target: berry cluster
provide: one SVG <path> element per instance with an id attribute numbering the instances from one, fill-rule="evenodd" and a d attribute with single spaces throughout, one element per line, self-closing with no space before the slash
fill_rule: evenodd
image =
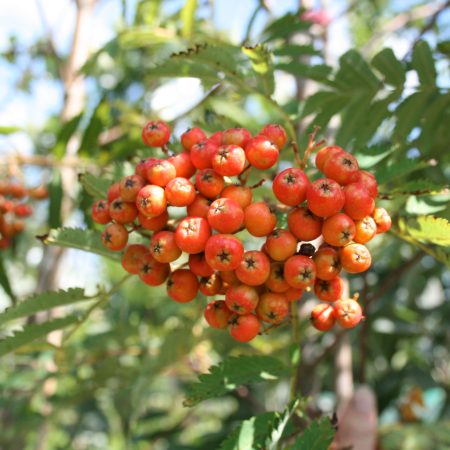
<path id="1" fill-rule="evenodd" d="M 216 300 L 207 304 L 204 315 L 210 326 L 222 329 L 228 328 L 232 337 L 241 342 L 249 341 L 262 331 L 262 322 L 268 324 L 266 330 L 285 321 L 289 313 L 289 303 L 300 298 L 304 290 L 313 289 L 318 298 L 327 302 L 336 302 L 334 308 L 328 303 L 315 308 L 312 315 L 312 324 L 319 330 L 331 329 L 335 321 L 346 328 L 356 325 L 356 320 L 349 321 L 350 309 L 355 307 L 346 303 L 353 300 L 342 300 L 343 282 L 339 275 L 341 268 L 352 274 L 367 270 L 371 262 L 370 252 L 363 244 L 390 227 L 390 219 L 385 210 L 375 207 L 377 184 L 372 174 L 360 170 L 354 157 L 338 147 L 325 147 L 318 152 L 315 165 L 327 176 L 311 183 L 301 168 L 288 168 L 277 175 L 272 184 L 273 193 L 281 204 L 271 205 L 264 201 L 253 201 L 252 187 L 245 186 L 250 168 L 267 170 L 277 163 L 280 150 L 286 145 L 287 136 L 283 126 L 268 124 L 254 137 L 244 128 L 234 128 L 216 132 L 209 137 L 199 128 L 192 128 L 181 135 L 182 153 L 170 156 L 167 147 L 171 133 L 167 124 L 161 121 L 151 121 L 142 129 L 143 144 L 152 147 L 161 147 L 168 157 L 161 159 L 149 157 L 136 163 L 135 173 L 111 185 L 105 199 L 96 201 L 92 208 L 93 221 L 106 226 L 102 234 L 102 243 L 114 252 L 123 250 L 122 265 L 127 272 L 138 275 L 143 282 L 151 286 L 161 285 L 167 281 L 167 292 L 170 298 L 181 303 L 192 301 L 199 291 L 206 296 L 224 295 L 224 299 Z M 253 236 L 265 239 L 260 250 L 246 250 L 238 234 L 244 230 Z M 127 243 L 131 232 L 136 232 L 150 240 L 149 245 Z M 289 211 L 287 219 L 288 229 L 278 228 L 276 210 Z M 173 207 L 186 208 L 186 214 L 178 220 L 168 217 Z M 188 254 L 188 261 L 177 268 L 170 265 L 184 253 Z"/>
<path id="2" fill-rule="evenodd" d="M 12 181 L 0 181 L 0 249 L 5 249 L 9 247 L 14 236 L 24 231 L 25 225 L 24 219 L 32 215 L 33 209 L 28 200 L 41 200 L 48 197 L 48 191 L 46 187 L 40 186 L 33 188 L 26 188 L 23 184 Z"/>

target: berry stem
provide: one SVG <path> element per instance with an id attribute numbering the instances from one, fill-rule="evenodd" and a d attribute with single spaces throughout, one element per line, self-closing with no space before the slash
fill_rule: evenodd
<path id="1" fill-rule="evenodd" d="M 239 175 L 238 178 L 242 186 L 245 186 L 249 177 L 250 173 L 250 169 L 252 168 L 251 164 L 248 164 Z"/>
<path id="2" fill-rule="evenodd" d="M 291 145 L 293 150 L 294 156 L 294 160 L 295 164 L 301 167 L 302 163 L 302 160 L 300 156 L 299 148 L 297 142 L 293 141 L 292 140 Z"/>
<path id="3" fill-rule="evenodd" d="M 262 185 L 266 182 L 266 179 L 262 179 L 256 183 L 255 184 L 250 186 L 250 187 L 248 188 L 253 189 L 257 188 Z"/>
<path id="4" fill-rule="evenodd" d="M 162 147 L 161 145 L 161 149 L 164 154 L 168 156 L 170 155 L 170 153 L 168 148 L 166 144 L 165 143 Z"/>
<path id="5" fill-rule="evenodd" d="M 303 170 L 307 167 L 308 161 L 310 154 L 316 151 L 324 145 L 325 145 L 326 141 L 323 139 L 316 143 L 315 140 L 320 127 L 316 126 L 315 126 L 312 133 L 309 135 L 308 140 L 308 145 L 304 153 L 303 159 L 301 160 L 299 165 L 302 170 Z"/>

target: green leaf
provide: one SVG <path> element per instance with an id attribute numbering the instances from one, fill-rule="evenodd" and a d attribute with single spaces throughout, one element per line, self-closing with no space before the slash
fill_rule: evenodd
<path id="1" fill-rule="evenodd" d="M 391 48 L 386 48 L 381 51 L 373 58 L 371 62 L 372 66 L 376 68 L 384 77 L 385 82 L 393 86 L 400 87 L 404 85 L 406 78 L 405 70 L 401 63 L 396 57 Z"/>
<path id="2" fill-rule="evenodd" d="M 371 169 L 388 156 L 392 154 L 395 150 L 391 146 L 387 145 L 380 144 L 364 148 L 353 153 L 356 158 L 357 158 L 360 169 Z"/>
<path id="3" fill-rule="evenodd" d="M 243 53 L 249 57 L 253 69 L 262 87 L 261 91 L 263 91 L 268 96 L 272 96 L 275 86 L 274 75 L 272 58 L 272 54 L 265 45 L 259 44 L 253 47 L 242 47 Z"/>
<path id="4" fill-rule="evenodd" d="M 281 376 L 287 374 L 287 368 L 278 360 L 269 356 L 242 356 L 238 357 L 230 357 L 226 359 L 217 366 L 212 366 L 208 374 L 199 375 L 199 382 L 193 384 L 188 387 L 185 401 L 182 403 L 186 406 L 193 406 L 207 399 L 221 396 L 243 384 L 277 379 Z"/>
<path id="5" fill-rule="evenodd" d="M 79 153 L 84 155 L 91 156 L 98 154 L 99 140 L 99 135 L 107 125 L 110 117 L 110 108 L 107 102 L 102 98 L 95 108 L 84 131 L 80 146 Z"/>
<path id="6" fill-rule="evenodd" d="M 295 61 L 287 63 L 278 63 L 275 67 L 279 70 L 281 70 L 291 74 L 297 77 L 301 77 L 314 80 L 320 82 L 328 82 L 328 77 L 332 71 L 331 67 L 325 64 L 311 65 L 306 64 Z"/>
<path id="7" fill-rule="evenodd" d="M 399 218 L 399 226 L 400 232 L 411 237 L 416 240 L 425 243 L 429 243 L 441 246 L 450 246 L 450 224 L 447 219 L 431 216 L 416 216 L 418 217 Z"/>
<path id="8" fill-rule="evenodd" d="M 53 149 L 53 154 L 58 158 L 62 158 L 66 152 L 67 143 L 71 137 L 77 130 L 81 120 L 83 116 L 83 113 L 80 113 L 68 121 L 63 124 L 57 136 L 56 143 Z"/>
<path id="9" fill-rule="evenodd" d="M 121 261 L 121 253 L 111 251 L 104 247 L 101 241 L 101 233 L 96 230 L 87 230 L 79 228 L 61 228 L 57 229 L 52 229 L 48 234 L 37 237 L 45 244 L 59 246 L 77 249 L 101 255 L 117 261 Z"/>
<path id="10" fill-rule="evenodd" d="M 269 412 L 252 417 L 242 422 L 229 436 L 221 445 L 219 450 L 272 450 L 280 440 L 288 422 L 298 405 L 298 401 L 290 403 L 284 412 Z"/>
<path id="11" fill-rule="evenodd" d="M 412 66 L 417 73 L 419 78 L 420 84 L 423 86 L 435 86 L 437 74 L 433 57 L 430 47 L 426 41 L 418 41 L 414 47 L 412 55 L 412 60 L 411 62 Z"/>
<path id="12" fill-rule="evenodd" d="M 404 209 L 406 213 L 412 216 L 436 214 L 437 212 L 448 210 L 448 206 L 450 201 L 450 194 L 439 194 L 431 195 L 415 196 L 411 196 L 408 198 Z"/>
<path id="13" fill-rule="evenodd" d="M 425 168 L 429 166 L 426 162 L 415 159 L 404 159 L 404 160 L 388 164 L 389 165 L 381 165 L 377 167 L 376 174 L 376 178 L 380 186 L 386 183 L 404 176 L 418 170 L 420 170 Z"/>
<path id="14" fill-rule="evenodd" d="M 448 186 L 440 184 L 435 183 L 428 180 L 422 179 L 412 180 L 402 184 L 396 188 L 390 188 L 388 192 L 384 193 L 380 193 L 378 197 L 384 199 L 389 199 L 398 196 L 405 196 L 439 195 L 443 193 L 444 189 L 448 188 Z"/>
<path id="15" fill-rule="evenodd" d="M 333 439 L 335 434 L 335 430 L 329 418 L 325 417 L 311 423 L 308 427 L 289 449 L 290 450 L 327 450 Z"/>
<path id="16" fill-rule="evenodd" d="M 108 189 L 112 183 L 111 180 L 95 176 L 88 173 L 84 173 L 79 175 L 79 180 L 86 192 L 90 195 L 96 199 L 106 199 Z"/>
<path id="17" fill-rule="evenodd" d="M 321 54 L 320 50 L 315 49 L 313 45 L 304 45 L 290 44 L 286 44 L 281 47 L 277 49 L 273 52 L 275 56 L 289 56 L 295 58 L 306 55 L 317 56 Z"/>
<path id="18" fill-rule="evenodd" d="M 198 4 L 197 0 L 186 0 L 183 7 L 181 11 L 181 20 L 183 25 L 182 28 L 181 33 L 184 38 L 191 39 L 194 26 L 196 9 Z"/>
<path id="19" fill-rule="evenodd" d="M 0 284 L 3 288 L 5 292 L 11 299 L 14 304 L 16 301 L 16 297 L 12 290 L 10 282 L 3 263 L 3 257 L 0 253 Z"/>
<path id="20" fill-rule="evenodd" d="M 81 301 L 91 300 L 93 297 L 86 296 L 84 290 L 80 288 L 72 288 L 66 291 L 62 290 L 54 292 L 47 292 L 30 297 L 13 307 L 8 308 L 0 314 L 0 326 L 7 322 L 19 318 L 29 316 L 41 311 L 49 310 L 55 307 L 71 304 Z"/>
<path id="21" fill-rule="evenodd" d="M 0 126 L 0 135 L 7 135 L 15 133 L 22 130 L 21 129 L 21 128 L 14 126 Z"/>
<path id="22" fill-rule="evenodd" d="M 8 353 L 12 352 L 29 343 L 37 339 L 45 337 L 49 333 L 55 330 L 63 328 L 75 323 L 79 320 L 75 314 L 67 317 L 55 319 L 51 321 L 38 324 L 29 325 L 23 328 L 23 330 L 17 332 L 13 335 L 0 340 L 0 356 L 3 356 Z"/>
<path id="23" fill-rule="evenodd" d="M 61 226 L 61 211 L 63 194 L 63 190 L 61 176 L 61 172 L 54 169 L 52 173 L 52 179 L 49 185 L 49 204 L 48 223 L 50 228 L 57 228 Z"/>
<path id="24" fill-rule="evenodd" d="M 265 37 L 267 41 L 286 38 L 297 32 L 302 30 L 306 30 L 310 28 L 310 24 L 306 22 L 300 20 L 298 14 L 289 13 L 275 20 L 267 26 L 264 32 Z"/>

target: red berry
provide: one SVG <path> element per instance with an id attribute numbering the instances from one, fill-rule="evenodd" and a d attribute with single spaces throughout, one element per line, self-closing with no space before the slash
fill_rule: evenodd
<path id="1" fill-rule="evenodd" d="M 192 301 L 196 296 L 198 292 L 199 284 L 197 278 L 190 270 L 186 269 L 179 269 L 171 273 L 167 282 L 167 293 L 169 297 L 176 301 L 180 303 L 184 303 Z"/>
<path id="2" fill-rule="evenodd" d="M 196 196 L 195 187 L 188 179 L 180 177 L 176 177 L 167 184 L 165 188 L 165 193 L 167 201 L 171 206 L 175 206 L 179 207 L 186 206 L 190 205 L 194 200 Z"/>
<path id="3" fill-rule="evenodd" d="M 138 273 L 139 277 L 142 281 L 148 285 L 153 286 L 158 286 L 164 283 L 169 275 L 170 271 L 170 265 L 156 261 L 150 253 L 148 253 L 141 258 Z"/>
<path id="4" fill-rule="evenodd" d="M 193 217 L 198 217 L 207 218 L 210 206 L 212 202 L 201 194 L 197 194 L 194 199 L 194 200 L 191 204 L 187 206 L 187 215 Z"/>
<path id="5" fill-rule="evenodd" d="M 204 253 L 200 253 L 196 254 L 189 254 L 189 267 L 192 272 L 196 275 L 202 277 L 209 277 L 214 274 L 214 270 L 207 264 Z"/>
<path id="6" fill-rule="evenodd" d="M 361 170 L 356 172 L 352 179 L 351 183 L 361 183 L 367 190 L 374 200 L 378 194 L 378 185 L 374 175 L 367 171 Z"/>
<path id="7" fill-rule="evenodd" d="M 212 203 L 209 209 L 207 218 L 211 227 L 221 233 L 230 234 L 239 230 L 243 226 L 244 213 L 241 207 L 233 200 L 225 198 L 219 198 Z"/>
<path id="8" fill-rule="evenodd" d="M 284 261 L 295 254 L 297 250 L 297 239 L 289 231 L 282 229 L 276 229 L 266 238 L 266 250 L 268 254 L 273 260 L 278 261 Z"/>
<path id="9" fill-rule="evenodd" d="M 281 293 L 276 293 L 270 292 L 263 294 L 260 298 L 259 303 L 256 310 L 257 316 L 259 318 L 265 322 L 276 324 L 280 323 L 287 317 L 289 310 L 289 303 L 285 295 Z"/>
<path id="10" fill-rule="evenodd" d="M 243 128 L 233 128 L 225 130 L 222 134 L 222 145 L 235 145 L 244 148 L 247 143 L 251 138 L 251 133 L 247 129 Z"/>
<path id="11" fill-rule="evenodd" d="M 203 170 L 201 169 L 212 168 L 212 157 L 215 151 L 219 148 L 219 144 L 214 142 L 209 139 L 206 139 L 196 144 L 191 148 L 190 152 L 190 156 L 193 166 L 198 169 Z"/>
<path id="12" fill-rule="evenodd" d="M 226 294 L 225 301 L 229 309 L 234 312 L 238 314 L 247 314 L 253 312 L 258 305 L 259 297 L 257 290 L 253 287 L 243 284 L 231 286 L 227 289 Z"/>
<path id="13" fill-rule="evenodd" d="M 114 251 L 119 251 L 123 249 L 126 245 L 128 241 L 128 232 L 126 228 L 120 224 L 114 223 L 106 226 L 101 236 L 103 245 L 107 248 Z"/>
<path id="14" fill-rule="evenodd" d="M 223 234 L 217 234 L 212 236 L 211 236 L 206 244 L 205 253 L 205 257 L 207 262 L 214 270 L 225 271 L 237 269 L 242 259 L 244 252 L 244 248 L 242 242 L 237 238 L 231 235 Z"/>
<path id="15" fill-rule="evenodd" d="M 141 261 L 144 255 L 148 254 L 148 249 L 144 245 L 138 244 L 132 244 L 127 247 L 122 257 L 121 263 L 123 268 L 130 274 L 138 274 Z"/>
<path id="16" fill-rule="evenodd" d="M 287 141 L 287 134 L 285 130 L 281 125 L 277 124 L 268 124 L 258 133 L 265 136 L 272 142 L 281 150 L 285 145 Z"/>
<path id="17" fill-rule="evenodd" d="M 143 127 L 142 134 L 142 140 L 145 145 L 152 147 L 161 147 L 166 145 L 170 138 L 171 131 L 169 126 L 165 122 L 161 121 L 150 121 Z"/>
<path id="18" fill-rule="evenodd" d="M 368 249 L 364 245 L 356 243 L 352 243 L 340 249 L 339 250 L 339 256 L 342 267 L 345 270 L 349 273 L 358 273 L 366 271 L 370 267 L 371 263 L 371 255 Z"/>
<path id="19" fill-rule="evenodd" d="M 308 186 L 307 195 L 308 208 L 315 214 L 320 217 L 326 217 L 334 214 L 340 211 L 344 205 L 345 197 L 339 184 L 331 179 L 322 178 L 315 181 Z"/>
<path id="20" fill-rule="evenodd" d="M 223 300 L 219 300 L 208 303 L 205 309 L 204 314 L 205 319 L 210 326 L 214 328 L 220 329 L 224 329 L 228 327 L 229 320 L 233 314 L 228 308 Z"/>
<path id="21" fill-rule="evenodd" d="M 155 160 L 157 161 L 146 162 L 146 177 L 151 184 L 159 186 L 164 187 L 173 179 L 176 177 L 176 170 L 173 164 L 166 160 Z"/>
<path id="22" fill-rule="evenodd" d="M 257 336 L 260 330 L 260 322 L 257 317 L 253 314 L 248 314 L 246 315 L 235 315 L 230 318 L 230 335 L 236 340 L 240 342 L 247 342 L 251 340 Z"/>
<path id="23" fill-rule="evenodd" d="M 206 139 L 206 135 L 202 129 L 196 127 L 194 128 L 188 129 L 187 131 L 182 134 L 180 139 L 181 143 L 185 150 L 190 151 L 192 147 L 193 146 Z"/>
<path id="24" fill-rule="evenodd" d="M 111 219 L 109 212 L 109 203 L 105 200 L 97 200 L 92 206 L 91 214 L 92 218 L 95 222 L 99 224 L 103 224 L 103 225 L 108 223 L 112 220 Z"/>
<path id="25" fill-rule="evenodd" d="M 147 178 L 147 173 L 146 168 L 151 164 L 149 163 L 158 161 L 158 159 L 154 157 L 148 157 L 140 160 L 137 164 L 135 168 L 135 174 L 138 175 L 146 181 L 148 181 Z"/>
<path id="26" fill-rule="evenodd" d="M 315 263 L 308 257 L 301 255 L 294 255 L 285 262 L 284 275 L 287 282 L 290 286 L 299 289 L 304 289 L 314 284 L 316 276 L 316 270 Z"/>
<path id="27" fill-rule="evenodd" d="M 222 176 L 217 173 L 212 169 L 203 169 L 197 173 L 195 181 L 196 186 L 200 194 L 201 194 L 205 197 L 212 199 L 216 198 L 220 193 L 224 186 L 224 180 Z"/>
<path id="28" fill-rule="evenodd" d="M 223 131 L 216 131 L 216 132 L 212 134 L 209 138 L 211 141 L 220 146 L 221 144 L 222 146 Z"/>
<path id="29" fill-rule="evenodd" d="M 265 170 L 270 168 L 277 163 L 279 152 L 279 148 L 263 135 L 259 135 L 249 140 L 245 146 L 245 155 L 250 164 L 260 170 Z"/>
<path id="30" fill-rule="evenodd" d="M 326 280 L 316 279 L 314 287 L 314 293 L 320 300 L 325 301 L 333 302 L 338 300 L 342 297 L 344 289 L 344 285 L 343 281 L 340 277 L 336 277 L 330 280 Z"/>
<path id="31" fill-rule="evenodd" d="M 145 184 L 145 180 L 141 176 L 137 175 L 132 175 L 122 179 L 120 182 L 120 197 L 126 202 L 135 202 L 138 193 L 142 188 Z"/>
<path id="32" fill-rule="evenodd" d="M 110 203 L 120 196 L 120 182 L 115 182 L 109 187 L 107 193 L 107 197 L 108 203 Z"/>
<path id="33" fill-rule="evenodd" d="M 274 179 L 272 187 L 274 193 L 277 199 L 283 204 L 291 206 L 297 206 L 305 200 L 307 189 L 309 182 L 308 178 L 302 170 L 295 168 L 288 168 L 279 173 Z"/>
<path id="34" fill-rule="evenodd" d="M 303 290 L 301 289 L 290 287 L 286 292 L 285 290 L 284 294 L 289 302 L 297 301 L 300 300 L 300 299 L 303 294 Z"/>
<path id="35" fill-rule="evenodd" d="M 323 168 L 326 161 L 331 157 L 337 154 L 345 152 L 344 151 L 341 147 L 337 146 L 327 146 L 318 151 L 316 155 L 315 162 L 316 168 L 322 172 L 323 172 Z"/>
<path id="36" fill-rule="evenodd" d="M 270 271 L 270 262 L 268 257 L 261 251 L 246 251 L 244 254 L 242 259 L 239 264 L 235 269 L 237 278 L 243 283 L 252 286 L 256 286 L 264 284 L 269 277 Z"/>
<path id="37" fill-rule="evenodd" d="M 111 219 L 118 223 L 123 224 L 128 224 L 133 222 L 137 217 L 138 211 L 134 203 L 128 203 L 119 197 L 112 202 L 109 207 L 109 212 Z"/>
<path id="38" fill-rule="evenodd" d="M 310 320 L 312 324 L 317 330 L 322 331 L 327 331 L 331 329 L 334 325 L 336 321 L 333 307 L 328 304 L 320 304 L 315 306 L 311 312 Z"/>
<path id="39" fill-rule="evenodd" d="M 271 263 L 269 276 L 265 284 L 272 292 L 283 293 L 287 291 L 290 287 L 288 283 L 284 280 L 284 264 L 280 262 Z"/>
<path id="40" fill-rule="evenodd" d="M 175 167 L 176 173 L 176 177 L 182 177 L 188 179 L 192 177 L 196 173 L 196 169 L 191 161 L 191 154 L 187 151 L 171 156 L 166 160 L 171 163 Z"/>
<path id="41" fill-rule="evenodd" d="M 145 229 L 156 232 L 162 230 L 167 224 L 169 216 L 167 210 L 164 210 L 163 213 L 158 216 L 152 217 L 148 217 L 139 212 L 138 216 L 138 220 L 141 226 Z"/>
<path id="42" fill-rule="evenodd" d="M 300 241 L 311 241 L 321 236 L 323 219 L 320 218 L 313 214 L 310 210 L 305 207 L 299 207 L 292 210 L 288 215 L 288 227 L 291 233 Z"/>
<path id="43" fill-rule="evenodd" d="M 218 274 L 215 273 L 208 277 L 201 277 L 200 282 L 199 289 L 203 295 L 208 296 L 214 296 L 220 293 L 222 286 L 222 280 Z"/>
<path id="44" fill-rule="evenodd" d="M 316 276 L 323 280 L 330 280 L 338 276 L 342 268 L 339 259 L 338 251 L 331 247 L 326 246 L 318 249 L 312 258 L 316 266 Z"/>
<path id="45" fill-rule="evenodd" d="M 240 174 L 245 167 L 245 163 L 246 159 L 244 150 L 240 147 L 236 145 L 225 145 L 217 148 L 212 155 L 212 167 L 219 175 L 226 176 L 235 176 Z"/>
<path id="46" fill-rule="evenodd" d="M 348 215 L 341 213 L 337 213 L 325 219 L 322 228 L 322 234 L 325 241 L 327 244 L 337 247 L 342 247 L 352 241 L 355 235 L 356 231 L 355 223 L 353 221 Z"/>
<path id="47" fill-rule="evenodd" d="M 363 316 L 361 307 L 358 302 L 352 299 L 345 300 L 340 300 L 334 304 L 334 315 L 338 324 L 342 327 L 347 329 L 356 327 L 355 326 L 362 320 Z"/>
<path id="48" fill-rule="evenodd" d="M 237 277 L 235 271 L 236 270 L 228 270 L 224 271 L 220 271 L 219 273 L 222 280 L 222 281 L 230 286 L 233 285 L 237 285 L 241 283 Z"/>
<path id="49" fill-rule="evenodd" d="M 31 216 L 33 212 L 33 208 L 29 204 L 23 203 L 19 203 L 14 206 L 14 214 L 18 217 L 27 217 Z"/>
<path id="50" fill-rule="evenodd" d="M 375 221 L 370 215 L 364 218 L 355 222 L 356 233 L 355 234 L 354 241 L 358 243 L 363 244 L 371 240 L 377 233 L 377 226 Z"/>
<path id="51" fill-rule="evenodd" d="M 391 227 L 392 223 L 392 220 L 388 212 L 383 208 L 375 208 L 372 215 L 376 224 L 377 229 L 377 233 L 379 234 L 387 232 Z"/>
<path id="52" fill-rule="evenodd" d="M 355 176 L 359 169 L 357 161 L 355 157 L 350 154 L 346 152 L 341 152 L 332 156 L 326 160 L 323 167 L 323 171 L 326 177 L 332 179 L 336 181 L 342 185 L 346 185 L 352 182 L 352 180 Z"/>
<path id="53" fill-rule="evenodd" d="M 220 198 L 228 198 L 237 202 L 242 209 L 244 209 L 251 204 L 253 196 L 252 192 L 250 188 L 246 186 L 236 185 L 230 185 L 225 187 L 220 194 Z"/>
<path id="54" fill-rule="evenodd" d="M 167 204 L 164 188 L 154 185 L 147 185 L 140 190 L 136 199 L 136 204 L 137 208 L 142 215 L 153 218 L 159 216 L 165 212 Z"/>
<path id="55" fill-rule="evenodd" d="M 267 203 L 260 201 L 251 204 L 244 209 L 244 225 L 250 234 L 256 237 L 261 237 L 266 236 L 272 232 L 276 225 L 277 220 L 275 214 L 272 213 Z"/>
<path id="56" fill-rule="evenodd" d="M 150 241 L 149 250 L 152 255 L 158 262 L 165 263 L 169 263 L 174 261 L 179 258 L 182 253 L 180 249 L 176 244 L 175 233 L 170 231 L 159 231 L 153 235 Z"/>
<path id="57" fill-rule="evenodd" d="M 211 229 L 206 219 L 198 217 L 187 217 L 181 221 L 177 227 L 175 234 L 176 242 L 177 246 L 183 251 L 190 254 L 200 253 L 204 251 L 208 240 L 211 234 Z"/>
<path id="58" fill-rule="evenodd" d="M 344 211 L 347 215 L 356 220 L 361 219 L 372 214 L 375 207 L 375 202 L 373 198 L 369 193 L 362 183 L 352 183 L 345 186 L 343 190 L 345 196 Z"/>

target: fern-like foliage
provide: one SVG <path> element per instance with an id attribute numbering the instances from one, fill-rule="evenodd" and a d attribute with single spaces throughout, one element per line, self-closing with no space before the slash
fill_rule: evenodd
<path id="1" fill-rule="evenodd" d="M 0 325 L 12 320 L 32 315 L 38 312 L 49 310 L 55 307 L 72 304 L 78 302 L 92 299 L 92 297 L 87 297 L 82 288 L 73 288 L 66 291 L 62 290 L 54 292 L 49 292 L 38 294 L 28 298 L 15 306 L 8 308 L 0 314 Z"/>
<path id="2" fill-rule="evenodd" d="M 287 373 L 286 367 L 278 360 L 272 357 L 266 356 L 241 356 L 239 357 L 231 357 L 226 359 L 218 365 L 210 367 L 210 372 L 199 376 L 199 382 L 193 384 L 188 387 L 186 397 L 183 404 L 186 406 L 193 406 L 207 399 L 221 396 L 243 384 L 277 379 Z"/>
<path id="3" fill-rule="evenodd" d="M 411 238 L 420 242 L 432 244 L 445 247 L 450 245 L 450 224 L 446 219 L 432 216 L 419 216 L 413 217 L 403 218 L 399 220 L 399 226 L 400 232 Z"/>
<path id="4" fill-rule="evenodd" d="M 120 252 L 114 252 L 107 249 L 101 244 L 101 233 L 96 230 L 87 230 L 79 228 L 60 228 L 58 229 L 52 229 L 48 234 L 37 237 L 45 244 L 59 246 L 77 249 L 101 255 L 120 262 L 121 256 Z"/>
<path id="5" fill-rule="evenodd" d="M 308 427 L 289 449 L 290 450 L 327 450 L 333 439 L 335 432 L 335 430 L 329 418 L 325 417 L 321 419 L 313 422 Z"/>
<path id="6" fill-rule="evenodd" d="M 111 184 L 110 180 L 99 177 L 96 177 L 88 173 L 84 173 L 79 175 L 79 180 L 86 191 L 90 195 L 96 199 L 106 198 L 108 189 Z"/>
<path id="7" fill-rule="evenodd" d="M 28 325 L 21 330 L 12 335 L 0 340 L 0 357 L 12 352 L 29 343 L 37 339 L 45 337 L 49 333 L 55 330 L 64 328 L 75 323 L 80 319 L 75 315 L 65 317 L 52 320 L 44 323 Z"/>

